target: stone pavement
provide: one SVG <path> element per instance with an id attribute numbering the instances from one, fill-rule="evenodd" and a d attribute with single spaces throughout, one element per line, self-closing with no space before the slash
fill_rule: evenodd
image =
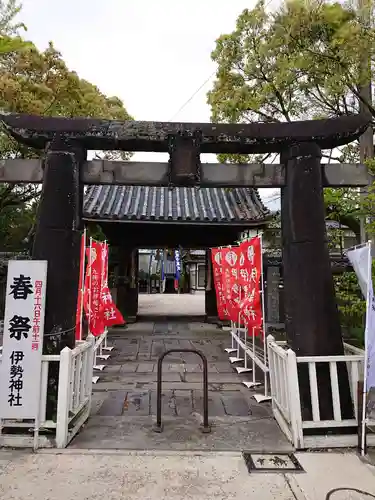
<path id="1" fill-rule="evenodd" d="M 149 294 L 143 293 L 139 294 L 138 309 L 138 315 L 142 317 L 147 316 L 205 316 L 205 291 L 198 291 L 192 294 L 159 294 L 161 293 Z"/>
<path id="2" fill-rule="evenodd" d="M 296 473 L 276 472 L 249 472 L 240 453 L 190 453 L 182 452 L 155 453 L 64 450 L 60 453 L 53 450 L 46 450 L 42 453 L 0 452 L 0 500 L 124 500 L 140 499 L 145 500 L 212 500 L 216 499 L 225 500 L 368 500 L 375 497 L 375 474 L 373 468 L 361 462 L 355 454 L 323 453 L 300 453 L 296 455 L 305 471 Z M 347 488 L 361 489 L 369 494 L 358 493 Z"/>
<path id="3" fill-rule="evenodd" d="M 257 404 L 251 393 L 241 382 L 251 376 L 244 374 L 239 377 L 230 364 L 224 348 L 229 346 L 229 334 L 214 326 L 201 323 L 185 323 L 176 321 L 166 323 L 140 322 L 123 329 L 112 330 L 109 335 L 109 344 L 115 347 L 107 366 L 103 372 L 98 372 L 101 380 L 94 386 L 92 415 L 84 428 L 69 447 L 90 449 L 173 450 L 222 450 L 291 451 L 292 447 L 282 433 L 273 417 L 270 403 Z M 152 427 L 156 412 L 156 366 L 158 357 L 166 350 L 175 348 L 192 348 L 201 350 L 208 358 L 209 404 L 209 417 L 213 425 L 211 434 L 202 434 L 199 425 L 202 419 L 203 394 L 202 389 L 202 364 L 200 358 L 192 353 L 173 353 L 167 356 L 163 365 L 163 405 L 162 410 L 164 430 L 161 434 L 153 432 Z"/>

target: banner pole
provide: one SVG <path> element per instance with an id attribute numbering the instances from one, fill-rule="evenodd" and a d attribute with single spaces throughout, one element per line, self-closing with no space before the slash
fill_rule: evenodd
<path id="1" fill-rule="evenodd" d="M 88 332 L 89 336 L 91 333 L 90 329 L 92 310 L 92 237 L 90 237 L 89 252 L 89 258 L 88 260 L 90 273 L 89 278 L 89 302 L 88 321 Z"/>
<path id="2" fill-rule="evenodd" d="M 368 347 L 369 313 L 371 306 L 371 302 L 373 293 L 372 286 L 372 244 L 371 239 L 368 243 L 368 263 L 367 292 L 367 296 L 366 300 L 367 304 L 365 332 L 365 341 L 364 364 L 364 378 L 363 383 L 362 406 L 361 438 L 361 454 L 363 457 L 366 453 L 366 417 L 367 395 L 367 379 Z"/>
<path id="3" fill-rule="evenodd" d="M 252 355 L 253 353 L 252 360 L 252 380 L 255 387 L 256 382 L 255 375 L 255 373 L 256 367 L 254 357 L 255 359 L 255 328 L 253 325 L 252 330 Z"/>
<path id="4" fill-rule="evenodd" d="M 263 345 L 264 363 L 267 367 L 267 348 L 266 344 L 265 319 L 265 311 L 264 288 L 264 280 L 263 257 L 263 243 L 262 239 L 264 234 L 259 234 L 260 242 L 260 248 L 261 270 L 261 287 L 262 309 L 262 315 L 263 337 Z M 265 396 L 268 396 L 268 385 L 267 374 L 265 371 L 264 376 L 264 384 Z"/>
<path id="5" fill-rule="evenodd" d="M 84 300 L 85 284 L 85 270 L 86 248 L 86 228 L 84 228 L 83 235 L 82 234 L 83 240 L 83 249 L 81 259 L 82 257 L 81 267 L 82 271 L 81 280 L 81 293 L 80 314 L 80 338 L 77 340 L 82 340 L 83 316 L 83 304 Z"/>

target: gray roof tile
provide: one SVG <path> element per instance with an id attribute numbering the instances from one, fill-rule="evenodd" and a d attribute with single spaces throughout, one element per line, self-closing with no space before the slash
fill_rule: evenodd
<path id="1" fill-rule="evenodd" d="M 269 211 L 263 204 L 256 189 L 248 188 L 233 188 L 235 189 L 177 187 L 170 189 L 165 187 L 101 185 L 88 187 L 85 193 L 84 208 L 83 215 L 85 219 L 129 221 L 134 220 L 173 222 L 178 221 L 189 223 L 213 222 L 222 223 L 260 222 L 269 217 Z"/>

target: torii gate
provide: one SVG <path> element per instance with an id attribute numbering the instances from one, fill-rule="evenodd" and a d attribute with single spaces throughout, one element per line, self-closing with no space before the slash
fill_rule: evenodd
<path id="1" fill-rule="evenodd" d="M 253 187 L 280 187 L 282 191 L 281 217 L 282 221 L 286 329 L 289 342 L 298 355 L 327 355 L 344 353 L 327 245 L 322 187 L 366 186 L 368 182 L 367 171 L 364 165 L 336 164 L 321 165 L 321 150 L 334 148 L 354 141 L 365 131 L 369 123 L 367 115 L 344 116 L 336 119 L 303 121 L 288 123 L 221 124 L 203 123 L 175 123 L 101 120 L 86 118 L 57 118 L 10 114 L 0 116 L 8 132 L 19 142 L 45 151 L 44 160 L 5 160 L 0 163 L 0 182 L 21 183 L 43 183 L 39 217 L 32 258 L 48 260 L 47 308 L 45 326 L 46 335 L 70 330 L 74 324 L 77 298 L 83 195 L 84 184 L 120 184 L 124 185 L 228 187 L 244 186 Z M 169 163 L 150 163 L 99 161 L 85 161 L 88 149 L 135 151 L 169 152 Z M 201 164 L 200 153 L 223 153 L 242 154 L 280 152 L 281 164 Z M 63 335 L 59 349 L 74 346 L 74 331 Z"/>

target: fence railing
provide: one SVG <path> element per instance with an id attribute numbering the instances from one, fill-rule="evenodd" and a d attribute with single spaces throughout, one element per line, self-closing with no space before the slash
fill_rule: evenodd
<path id="1" fill-rule="evenodd" d="M 267 336 L 269 367 L 272 402 L 274 415 L 280 427 L 297 449 L 302 446 L 303 440 L 301 416 L 301 411 L 299 395 L 297 367 L 295 353 L 290 349 L 285 350 L 286 344 L 279 345 L 272 336 Z"/>
<path id="2" fill-rule="evenodd" d="M 256 341 L 256 336 L 252 335 L 249 336 L 247 329 L 238 327 L 233 323 L 231 329 L 231 348 L 225 349 L 229 355 L 229 361 L 235 365 L 236 371 L 240 374 L 247 373 L 251 373 L 251 380 L 243 380 L 243 384 L 250 389 L 263 385 L 263 389 L 262 393 L 252 395 L 258 403 L 271 400 L 269 392 L 269 372 L 267 354 L 267 347 L 262 336 L 258 336 Z M 261 381 L 256 373 L 262 372 Z"/>
<path id="3" fill-rule="evenodd" d="M 297 449 L 327 447 L 337 447 L 353 446 L 357 445 L 358 405 L 357 387 L 364 365 L 364 351 L 345 344 L 345 350 L 348 354 L 340 356 L 309 356 L 297 357 L 294 351 L 276 343 L 272 336 L 268 336 L 267 340 L 272 401 L 274 416 L 282 429 Z M 332 404 L 333 418 L 326 419 L 322 417 L 319 402 L 320 391 L 317 374 L 317 363 L 320 367 L 325 364 L 330 375 L 329 379 Z M 338 368 L 338 363 L 345 363 L 347 368 L 353 408 L 353 418 L 343 418 L 342 403 L 340 398 Z M 311 418 L 303 419 L 300 397 L 300 384 L 297 367 L 302 365 L 307 366 L 306 372 L 308 376 L 311 412 Z M 353 428 L 353 432 L 339 434 L 335 429 L 345 428 Z M 375 442 L 375 436 L 369 435 L 369 445 Z M 314 429 L 314 434 L 310 433 Z"/>
<path id="4" fill-rule="evenodd" d="M 107 353 L 110 352 L 115 348 L 111 346 L 108 346 L 107 341 L 108 330 L 106 328 L 104 332 L 101 336 L 94 337 L 94 359 L 93 370 L 98 371 L 104 371 L 106 365 L 98 361 L 106 361 L 110 358 L 110 354 Z M 92 375 L 92 381 L 95 385 L 99 379 L 99 375 Z"/>
<path id="5" fill-rule="evenodd" d="M 31 447 L 37 448 L 41 446 L 55 446 L 62 449 L 70 442 L 89 416 L 91 406 L 92 376 L 94 352 L 94 340 L 89 338 L 87 340 L 78 342 L 76 347 L 72 350 L 67 347 L 61 351 L 60 355 L 43 355 L 42 358 L 39 414 L 35 419 L 34 423 L 27 422 L 2 420 L 0 414 L 0 446 Z M 59 381 L 57 399 L 57 414 L 56 421 L 46 420 L 47 406 L 47 394 L 49 369 L 52 363 L 59 363 Z M 31 441 L 29 435 L 24 432 L 5 434 L 4 428 L 33 429 L 33 437 Z M 55 434 L 55 439 L 50 439 L 44 435 L 39 434 L 44 430 L 53 430 Z"/>

